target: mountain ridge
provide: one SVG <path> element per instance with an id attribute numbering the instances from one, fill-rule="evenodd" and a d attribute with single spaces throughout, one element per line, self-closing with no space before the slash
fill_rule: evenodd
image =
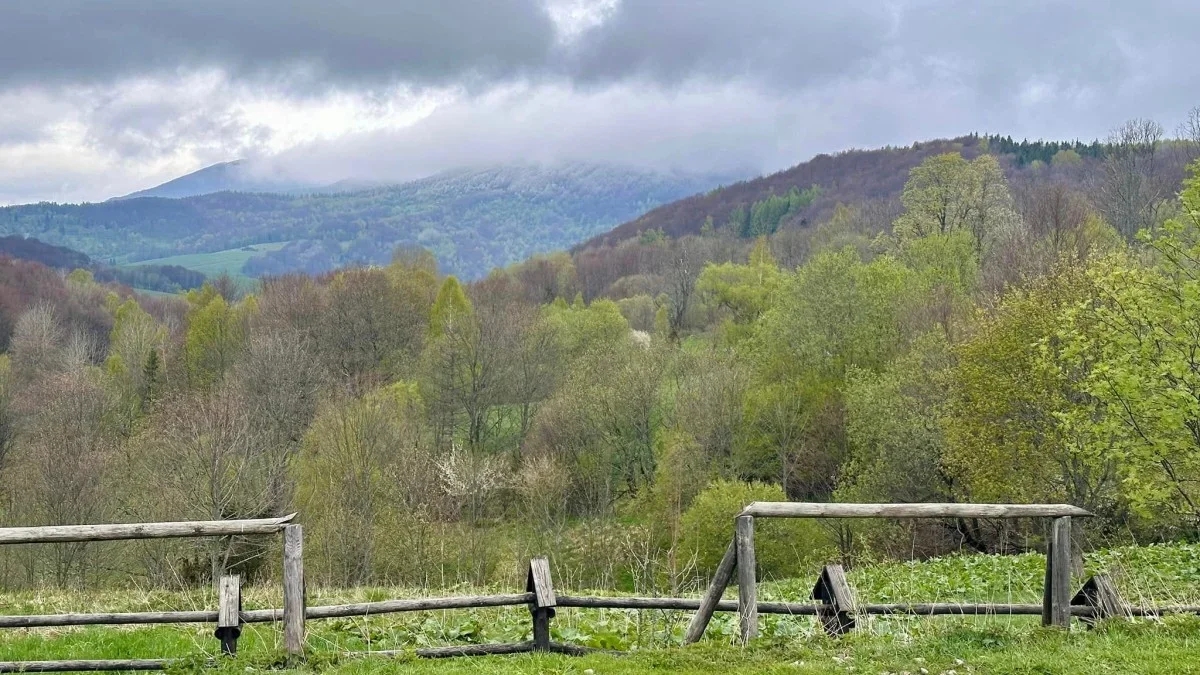
<path id="1" fill-rule="evenodd" d="M 118 263 L 244 247 L 251 244 L 288 242 L 287 246 L 248 263 L 254 275 L 299 271 L 319 273 L 345 265 L 385 263 L 396 247 L 424 247 L 434 252 L 444 271 L 471 279 L 541 252 L 564 249 L 660 205 L 729 181 L 727 176 L 669 173 L 612 165 L 575 163 L 556 165 L 537 164 L 458 169 L 403 184 L 378 186 L 351 192 L 308 192 L 294 193 L 217 192 L 181 198 L 141 197 L 78 205 L 45 203 L 0 208 L 0 234 L 18 234 L 77 249 L 95 258 Z"/>

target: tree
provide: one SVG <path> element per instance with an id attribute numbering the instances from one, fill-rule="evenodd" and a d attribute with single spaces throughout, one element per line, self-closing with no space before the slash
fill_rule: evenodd
<path id="1" fill-rule="evenodd" d="M 853 369 L 849 375 L 845 394 L 849 458 L 838 493 L 848 501 L 887 502 L 947 502 L 951 486 L 941 467 L 946 445 L 943 429 L 944 409 L 948 394 L 948 372 L 952 363 L 945 335 L 934 331 L 919 338 L 910 352 L 900 357 L 878 373 Z"/>
<path id="2" fill-rule="evenodd" d="M 254 413 L 255 407 L 233 384 L 223 382 L 198 391 L 177 395 L 160 403 L 151 424 L 133 441 L 124 472 L 137 488 L 126 493 L 129 502 L 122 506 L 137 519 L 215 520 L 271 517 L 285 514 L 292 497 L 292 485 L 288 477 L 288 446 L 276 442 Z M 236 567 L 250 574 L 261 564 L 264 544 L 260 539 L 235 537 L 198 543 L 205 565 L 191 572 L 198 578 L 215 583 L 226 570 Z"/>
<path id="3" fill-rule="evenodd" d="M 773 294 L 779 286 L 782 277 L 765 237 L 759 239 L 750 254 L 748 264 L 742 265 L 730 263 L 714 264 L 710 263 L 705 266 L 697 282 L 696 288 L 718 306 L 731 312 L 733 324 L 742 326 L 742 332 L 765 311 Z"/>
<path id="4" fill-rule="evenodd" d="M 109 341 L 109 352 L 104 366 L 118 387 L 124 410 L 123 416 L 127 425 L 141 414 L 150 398 L 160 373 L 159 353 L 165 344 L 167 337 L 166 330 L 131 298 L 117 305 L 114 311 L 114 322 Z"/>
<path id="5" fill-rule="evenodd" d="M 1081 374 L 1080 389 L 1094 401 L 1094 406 L 1065 412 L 1060 416 L 1070 430 L 1095 439 L 1091 452 L 1116 464 L 1125 496 L 1143 517 L 1163 518 L 1163 513 L 1186 519 L 1194 528 L 1200 519 L 1200 311 L 1200 175 L 1187 181 L 1180 199 L 1180 217 L 1166 222 L 1156 236 L 1145 235 L 1157 257 L 1152 266 L 1140 266 L 1116 255 L 1104 259 L 1089 272 L 1089 280 L 1096 286 L 1096 302 L 1071 306 L 1056 338 L 1064 343 L 1060 373 Z"/>
<path id="6" fill-rule="evenodd" d="M 50 373 L 24 387 L 14 403 L 18 419 L 18 441 L 11 454 L 11 488 L 17 494 L 15 518 L 22 522 L 40 525 L 64 525 L 102 521 L 111 506 L 105 476 L 116 447 L 116 435 L 111 420 L 116 405 L 99 368 L 81 363 L 62 363 L 57 372 Z M 55 584 L 63 585 L 82 579 L 93 564 L 86 556 L 87 543 L 54 545 L 48 557 Z M 30 564 L 36 566 L 37 558 L 30 558 Z"/>
<path id="7" fill-rule="evenodd" d="M 953 478 L 956 495 L 969 501 L 1068 501 L 1112 516 L 1121 508 L 1114 491 L 1114 466 L 1102 457 L 1094 456 L 1091 445 L 1098 436 L 1065 426 L 1061 418 L 1087 408 L 1087 394 L 1082 382 L 1087 368 L 1061 368 L 1058 337 L 1063 313 L 1095 296 L 1092 283 L 1079 267 L 1065 266 L 1052 275 L 1007 294 L 995 312 L 980 316 L 971 336 L 956 347 L 946 430 L 948 445 L 943 465 Z"/>
<path id="8" fill-rule="evenodd" d="M 412 373 L 425 342 L 436 280 L 423 258 L 408 262 L 403 258 L 399 258 L 385 269 L 351 269 L 338 272 L 328 285 L 327 313 L 320 321 L 320 352 L 333 372 L 349 384 L 353 393 L 365 392 L 389 380 Z"/>
<path id="9" fill-rule="evenodd" d="M 1114 130 L 1108 140 L 1109 149 L 1102 164 L 1102 171 L 1092 190 L 1097 207 L 1108 221 L 1128 240 L 1132 240 L 1140 229 L 1152 229 L 1157 226 L 1162 205 L 1169 197 L 1160 166 L 1159 148 L 1163 134 L 1163 127 L 1152 120 L 1134 119 Z"/>
<path id="10" fill-rule="evenodd" d="M 928 158 L 912 170 L 901 197 L 906 212 L 895 221 L 894 232 L 901 238 L 925 237 L 934 234 L 944 235 L 965 228 L 975 236 L 977 249 L 982 251 L 992 237 L 1019 222 L 1003 172 L 994 157 L 984 154 L 969 162 L 958 153 L 948 153 Z"/>
<path id="11" fill-rule="evenodd" d="M 185 338 L 184 351 L 185 364 L 190 382 L 197 387 L 210 387 L 217 383 L 228 369 L 234 364 L 246 342 L 249 319 L 258 307 L 253 295 L 232 306 L 214 286 L 206 285 L 201 289 L 187 293 L 190 307 L 187 317 L 188 326 Z"/>
<path id="12" fill-rule="evenodd" d="M 366 583 L 374 573 L 404 569 L 404 565 L 386 557 L 400 554 L 408 557 L 419 553 L 418 539 L 409 539 L 404 546 L 380 555 L 381 546 L 412 520 L 427 517 L 436 507 L 436 474 L 425 436 L 424 415 L 416 385 L 402 382 L 369 393 L 362 398 L 332 403 L 322 410 L 306 433 L 294 473 L 297 484 L 296 501 L 310 530 L 311 546 L 317 553 L 314 573 L 329 583 L 349 585 Z"/>

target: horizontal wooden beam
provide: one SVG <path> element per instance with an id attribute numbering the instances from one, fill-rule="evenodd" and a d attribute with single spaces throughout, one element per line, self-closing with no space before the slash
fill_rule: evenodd
<path id="1" fill-rule="evenodd" d="M 172 624 L 177 623 L 217 623 L 218 611 L 167 611 L 161 612 L 111 613 L 31 615 L 0 616 L 0 628 L 20 628 L 98 625 Z"/>
<path id="2" fill-rule="evenodd" d="M 51 526 L 0 528 L 0 545 L 12 544 L 97 541 L 242 535 L 278 533 L 296 517 L 294 513 L 281 517 L 264 519 L 115 524 Z"/>
<path id="3" fill-rule="evenodd" d="M 809 518 L 1017 518 L 1074 516 L 1079 517 L 1089 517 L 1094 514 L 1075 506 L 1066 504 L 986 504 L 952 503 L 868 504 L 789 502 L 753 502 L 742 511 L 741 516 Z"/>
<path id="4" fill-rule="evenodd" d="M 393 650 L 383 650 L 364 652 L 352 652 L 347 655 L 359 657 L 380 656 L 405 656 L 414 655 L 424 658 L 441 658 L 461 656 L 473 656 L 526 653 L 534 651 L 534 644 L 530 641 L 518 643 L 461 645 L 439 647 Z"/>
<path id="5" fill-rule="evenodd" d="M 364 616 L 391 613 L 452 609 L 526 605 L 533 601 L 534 593 L 520 593 L 497 595 L 442 597 L 415 599 L 407 599 L 337 605 L 308 607 L 305 614 L 307 619 L 316 619 Z"/>
<path id="6" fill-rule="evenodd" d="M 163 670 L 174 661 L 167 659 L 126 659 L 122 660 L 76 660 L 0 662 L 0 673 L 35 672 L 113 671 L 146 670 Z"/>

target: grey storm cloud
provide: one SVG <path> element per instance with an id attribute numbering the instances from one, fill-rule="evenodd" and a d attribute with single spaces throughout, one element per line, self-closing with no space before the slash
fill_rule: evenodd
<path id="1" fill-rule="evenodd" d="M 244 157 L 274 160 L 277 169 L 313 177 L 393 179 L 418 176 L 468 163 L 589 159 L 672 168 L 775 170 L 825 152 L 981 131 L 1019 136 L 1092 139 L 1133 116 L 1155 118 L 1171 129 L 1200 99 L 1199 1 L 1170 0 L 429 0 L 0 0 L 0 202 L 45 198 L 98 198 L 144 186 L 205 163 Z M 436 102 L 428 113 L 403 124 L 374 124 L 418 100 Z M 329 121 L 330 110 L 348 99 L 359 117 Z M 306 126 L 342 131 L 304 135 Z M 586 20 L 564 26 L 572 10 Z"/>
<path id="2" fill-rule="evenodd" d="M 571 46 L 562 45 L 544 3 L 537 0 L 361 0 L 346 2 L 311 0 L 6 0 L 0 8 L 0 79 L 19 82 L 90 81 L 182 67 L 217 66 L 239 74 L 273 74 L 296 66 L 310 68 L 316 79 L 339 82 L 386 79 L 435 84 L 514 77 L 565 77 L 583 82 L 601 82 L 635 76 L 671 83 L 697 76 L 732 78 L 756 76 L 797 84 L 866 67 L 888 41 L 891 19 L 881 3 L 856 0 L 816 4 L 789 0 L 628 0 L 619 3 L 605 22 Z"/>
<path id="3" fill-rule="evenodd" d="M 297 66 L 314 68 L 319 76 L 344 80 L 396 78 L 420 82 L 472 77 L 504 77 L 544 65 L 556 38 L 553 22 L 536 0 L 448 0 L 335 2 L 328 0 L 26 0 L 6 0 L 0 7 L 0 79 L 14 82 L 95 80 L 182 67 L 214 66 L 249 75 Z"/>
<path id="4" fill-rule="evenodd" d="M 1064 85 L 1107 83 L 1131 77 L 1137 56 L 1159 45 L 1183 45 L 1194 41 L 1193 28 L 1200 23 L 1200 3 L 1169 0 L 1146 2 L 1031 0 L 957 2 L 950 0 L 844 0 L 818 3 L 795 0 L 623 0 L 600 25 L 565 45 L 559 38 L 544 1 L 536 0 L 132 0 L 6 0 L 0 7 L 0 82 L 94 81 L 185 67 L 217 66 L 239 75 L 270 74 L 300 66 L 317 80 L 342 84 L 378 80 L 438 85 L 488 82 L 514 78 L 564 78 L 582 85 L 640 78 L 671 86 L 695 78 L 747 80 L 798 90 L 833 79 L 861 76 L 889 68 L 910 67 L 921 73 L 962 77 L 965 84 L 997 90 L 1031 76 L 1052 76 Z M 1174 55 L 1175 63 L 1155 63 L 1158 68 L 1185 70 L 1183 54 Z M 951 73 L 937 70 L 947 63 L 962 71 Z"/>

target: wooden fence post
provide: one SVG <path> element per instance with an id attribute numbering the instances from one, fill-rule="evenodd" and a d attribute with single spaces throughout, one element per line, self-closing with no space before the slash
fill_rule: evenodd
<path id="1" fill-rule="evenodd" d="M 743 645 L 758 635 L 758 620 L 756 586 L 756 567 L 754 543 L 754 516 L 738 516 L 735 521 L 736 562 L 738 581 L 738 608 L 740 632 L 740 639 Z"/>
<path id="2" fill-rule="evenodd" d="M 1050 536 L 1048 540 L 1042 618 L 1042 624 L 1063 628 L 1069 628 L 1071 615 L 1070 605 L 1071 597 L 1070 559 L 1071 555 L 1071 524 L 1069 516 L 1055 518 L 1052 522 Z"/>
<path id="3" fill-rule="evenodd" d="M 284 596 L 283 619 L 286 651 L 290 659 L 303 658 L 304 652 L 306 603 L 305 598 L 305 584 L 303 566 L 303 531 L 301 525 L 289 525 L 284 528 L 283 574 Z"/>
<path id="4" fill-rule="evenodd" d="M 1046 543 L 1046 557 L 1044 575 L 1043 597 L 1042 604 L 1041 622 L 1043 626 L 1049 626 L 1052 622 L 1052 587 L 1053 583 L 1052 566 L 1054 555 L 1053 529 L 1048 527 Z"/>
<path id="5" fill-rule="evenodd" d="M 691 644 L 697 642 L 703 635 L 720 600 L 730 581 L 737 560 L 736 539 L 731 537 L 729 545 L 700 604 L 689 625 L 684 638 L 684 644 Z"/>
<path id="6" fill-rule="evenodd" d="M 240 575 L 226 575 L 221 578 L 219 586 L 219 596 L 218 619 L 215 635 L 221 642 L 222 653 L 231 656 L 236 656 L 237 642 L 241 632 L 241 611 L 242 607 L 240 589 Z"/>
<path id="7" fill-rule="evenodd" d="M 555 614 L 556 598 L 551 578 L 548 559 L 544 557 L 538 557 L 530 560 L 527 578 L 526 591 L 534 594 L 533 602 L 530 606 L 533 625 L 533 641 L 535 650 L 544 651 L 549 651 L 551 647 L 549 621 Z"/>

